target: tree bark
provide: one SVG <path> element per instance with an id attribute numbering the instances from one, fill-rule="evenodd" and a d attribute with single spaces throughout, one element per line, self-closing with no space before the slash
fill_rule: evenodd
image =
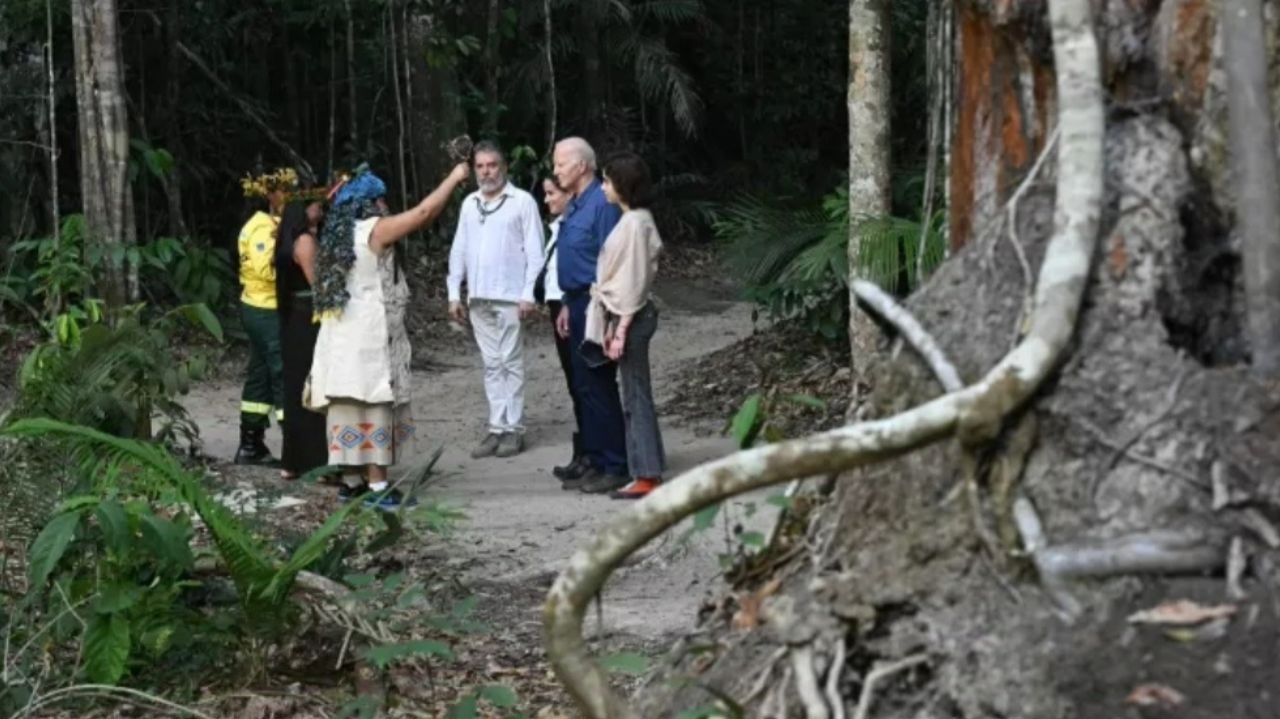
<path id="1" fill-rule="evenodd" d="M 80 144 L 81 188 L 88 240 L 104 245 L 106 259 L 99 284 L 103 298 L 111 308 L 122 306 L 131 296 L 136 297 L 137 286 L 130 287 L 128 265 L 124 256 L 136 239 L 132 200 L 127 176 L 129 143 L 128 122 L 119 52 L 118 21 L 115 0 L 72 0 L 72 15 Z"/>
<path id="2" fill-rule="evenodd" d="M 849 123 L 849 204 L 848 211 L 850 232 L 848 245 L 851 363 L 854 379 L 850 414 L 858 414 L 868 386 L 862 372 L 874 352 L 877 330 L 871 318 L 859 309 L 852 283 L 859 278 L 861 253 L 860 223 L 867 218 L 889 215 L 890 207 L 888 122 L 890 105 L 889 57 L 887 45 L 888 5 L 885 0 L 849 0 L 849 79 L 847 99 Z"/>
<path id="3" fill-rule="evenodd" d="M 498 79 L 500 70 L 499 55 L 501 6 L 499 0 L 489 0 L 485 52 L 485 78 L 486 111 L 482 132 L 487 139 L 496 137 L 498 125 L 499 103 L 498 91 L 499 87 Z"/>
<path id="4" fill-rule="evenodd" d="M 349 135 L 352 152 L 360 153 L 358 125 L 357 90 L 356 79 L 355 47 L 355 26 L 351 0 L 343 0 L 346 13 L 346 63 L 347 73 L 349 121 Z"/>
<path id="5" fill-rule="evenodd" d="M 1276 137 L 1267 70 L 1268 61 L 1261 0 L 1227 0 L 1222 7 L 1222 26 L 1228 86 L 1230 148 L 1235 181 L 1237 220 L 1243 240 L 1243 260 L 1248 329 L 1254 373 L 1267 378 L 1280 378 L 1280 183 L 1277 171 Z"/>
<path id="6" fill-rule="evenodd" d="M 549 84 L 548 99 L 549 106 L 547 124 L 547 135 L 546 156 L 551 157 L 557 137 L 557 119 L 558 108 L 556 74 L 553 56 L 553 20 L 551 0 L 544 0 L 544 42 Z"/>

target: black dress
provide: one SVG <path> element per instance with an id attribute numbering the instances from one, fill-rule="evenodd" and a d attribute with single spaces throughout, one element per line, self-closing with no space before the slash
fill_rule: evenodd
<path id="1" fill-rule="evenodd" d="M 283 375 L 284 406 L 282 468 L 298 476 L 328 464 L 327 434 L 324 415 L 307 409 L 302 404 L 302 393 L 311 368 L 313 354 L 320 325 L 313 322 L 313 308 L 310 285 L 300 267 L 290 259 L 277 264 L 277 278 Z"/>

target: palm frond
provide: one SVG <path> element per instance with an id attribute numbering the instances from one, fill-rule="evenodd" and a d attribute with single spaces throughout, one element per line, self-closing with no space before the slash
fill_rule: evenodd
<path id="1" fill-rule="evenodd" d="M 259 596 L 261 589 L 269 585 L 276 569 L 263 546 L 244 529 L 224 506 L 212 498 L 169 452 L 157 445 L 119 437 L 94 429 L 45 418 L 32 418 L 18 421 L 0 431 L 0 435 L 33 439 L 43 437 L 55 438 L 68 443 L 71 448 L 94 453 L 99 459 L 117 467 L 133 464 L 166 481 L 206 525 L 241 597 L 246 599 Z"/>
<path id="2" fill-rule="evenodd" d="M 704 3 L 700 0 L 648 0 L 638 4 L 635 8 L 635 14 L 640 17 L 652 18 L 664 24 L 697 23 L 705 22 L 707 18 L 707 11 Z"/>
<path id="3" fill-rule="evenodd" d="M 726 243 L 726 260 L 731 271 L 749 285 L 764 285 L 776 281 L 788 265 L 802 252 L 831 234 L 829 218 L 820 210 L 812 208 L 791 209 L 775 207 L 758 198 L 744 196 L 724 206 L 717 212 L 712 227 L 717 238 Z"/>
<path id="4" fill-rule="evenodd" d="M 647 100 L 664 104 L 686 137 L 695 137 L 704 105 L 693 78 L 681 65 L 675 52 L 660 37 L 644 37 L 633 34 L 620 44 L 619 53 L 633 58 L 636 80 L 641 92 Z"/>

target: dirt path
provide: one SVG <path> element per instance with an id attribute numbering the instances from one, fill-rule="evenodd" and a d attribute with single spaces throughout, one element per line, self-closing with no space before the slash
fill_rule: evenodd
<path id="1" fill-rule="evenodd" d="M 567 559 L 628 503 L 562 491 L 549 468 L 568 459 L 571 434 L 570 409 L 548 327 L 540 324 L 526 340 L 528 448 L 524 455 L 511 459 L 470 460 L 468 453 L 484 429 L 485 406 L 480 359 L 469 337 L 461 332 L 433 347 L 415 346 L 415 362 L 434 369 L 416 373 L 415 413 L 420 425 L 420 453 L 443 445 L 443 480 L 435 485 L 435 497 L 463 509 L 468 517 L 448 544 L 448 558 L 466 581 L 485 586 L 488 593 L 510 586 L 511 605 L 503 621 L 528 626 L 539 621 L 541 594 Z M 698 606 L 719 573 L 717 554 L 726 549 L 725 534 L 717 528 L 681 545 L 673 534 L 635 559 L 611 581 L 603 601 L 604 635 L 648 644 L 692 628 Z M 660 405 L 679 365 L 728 345 L 751 333 L 750 306 L 732 301 L 728 292 L 686 282 L 671 282 L 657 289 L 663 312 L 653 349 L 655 385 Z M 238 385 L 206 385 L 192 394 L 189 404 L 203 432 L 206 453 L 219 459 L 233 456 L 236 440 Z M 717 427 L 666 422 L 663 426 L 672 475 L 733 450 Z M 749 528 L 766 529 L 773 512 L 756 498 L 744 498 L 727 512 Z M 745 505 L 754 500 L 762 509 L 747 519 Z M 263 472 L 252 481 L 279 483 Z M 278 449 L 278 432 L 268 438 L 274 449 Z"/>

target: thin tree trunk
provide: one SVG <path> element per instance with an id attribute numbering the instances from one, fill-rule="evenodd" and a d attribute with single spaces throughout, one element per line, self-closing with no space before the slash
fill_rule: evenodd
<path id="1" fill-rule="evenodd" d="M 1258 375 L 1269 378 L 1280 376 L 1280 236 L 1280 183 L 1277 170 L 1276 140 L 1267 71 L 1267 58 L 1261 0 L 1227 0 L 1222 9 L 1225 62 L 1228 82 L 1229 127 L 1237 197 L 1237 221 L 1244 239 L 1243 258 L 1247 315 L 1253 368 Z"/>
<path id="2" fill-rule="evenodd" d="M 860 224 L 867 218 L 885 216 L 890 212 L 888 118 L 890 105 L 887 37 L 888 23 L 888 6 L 886 0 L 849 0 L 849 79 L 847 100 L 849 121 L 849 214 L 850 233 L 848 246 L 851 360 L 854 400 L 850 406 L 850 414 L 858 414 L 867 386 L 860 373 L 866 359 L 874 353 L 877 330 L 871 318 L 859 309 L 851 284 L 860 276 L 861 250 Z"/>
<path id="3" fill-rule="evenodd" d="M 558 111 L 556 75 L 553 57 L 553 21 L 551 0 L 544 0 L 544 43 L 549 82 L 549 91 L 548 95 L 549 109 L 547 128 L 548 141 L 546 147 L 546 152 L 549 157 L 553 151 L 557 133 L 557 115 Z"/>
<path id="4" fill-rule="evenodd" d="M 355 36 L 354 19 L 351 0 L 344 0 L 347 24 L 346 31 L 346 56 L 349 112 L 350 118 L 349 134 L 352 151 L 359 153 L 358 117 L 355 54 Z"/>
<path id="5" fill-rule="evenodd" d="M 336 45 L 336 32 L 331 24 L 329 31 L 329 56 L 330 68 L 329 91 L 329 119 L 326 168 L 326 178 L 332 181 L 335 171 L 335 159 L 337 96 L 337 85 L 338 81 Z"/>
<path id="6" fill-rule="evenodd" d="M 120 307 L 137 292 L 136 277 L 128 271 L 127 251 L 134 244 L 136 232 L 128 183 L 128 125 L 120 66 L 116 0 L 72 0 L 73 39 L 75 47 L 77 91 L 80 132 L 81 188 L 88 239 L 104 246 L 105 267 L 99 281 L 102 296 L 110 307 Z"/>
<path id="7" fill-rule="evenodd" d="M 415 137 L 415 108 L 413 88 L 413 65 L 411 61 L 410 30 L 410 11 L 407 3 L 404 9 L 400 35 L 402 44 L 401 51 L 403 66 L 403 78 L 406 103 L 405 114 L 408 137 Z M 419 190 L 421 186 L 418 168 L 416 144 L 411 141 L 408 146 L 411 188 L 409 194 L 410 198 L 420 196 Z"/>
<path id="8" fill-rule="evenodd" d="M 599 43 L 599 28 L 589 3 L 583 3 L 578 15 L 578 35 L 582 60 L 583 81 L 581 103 L 586 113 L 585 123 L 589 140 L 596 141 L 594 135 L 599 123 L 599 107 L 602 96 L 602 73 Z"/>
<path id="9" fill-rule="evenodd" d="M 399 70 L 399 44 L 396 29 L 396 5 L 395 0 L 390 0 L 387 10 L 387 21 L 390 37 L 390 41 L 388 45 L 390 54 L 390 67 L 396 111 L 397 129 L 397 152 L 398 176 L 401 198 L 401 207 L 409 207 L 407 179 L 405 156 L 405 128 L 404 105 L 402 98 Z"/>
<path id="10" fill-rule="evenodd" d="M 498 91 L 499 59 L 499 22 L 501 15 L 501 8 L 499 0 L 490 0 L 488 8 L 487 29 L 485 52 L 486 94 L 486 112 L 482 131 L 485 136 L 492 138 L 496 136 L 498 124 Z"/>
<path id="11" fill-rule="evenodd" d="M 60 250 L 61 244 L 59 193 L 58 153 L 55 70 L 54 64 L 53 25 L 52 0 L 46 0 L 46 44 L 47 90 L 48 138 L 47 142 L 50 170 L 50 199 L 51 229 L 55 250 Z M 53 297 L 54 305 L 50 312 L 55 315 L 61 311 L 61 297 Z"/>

